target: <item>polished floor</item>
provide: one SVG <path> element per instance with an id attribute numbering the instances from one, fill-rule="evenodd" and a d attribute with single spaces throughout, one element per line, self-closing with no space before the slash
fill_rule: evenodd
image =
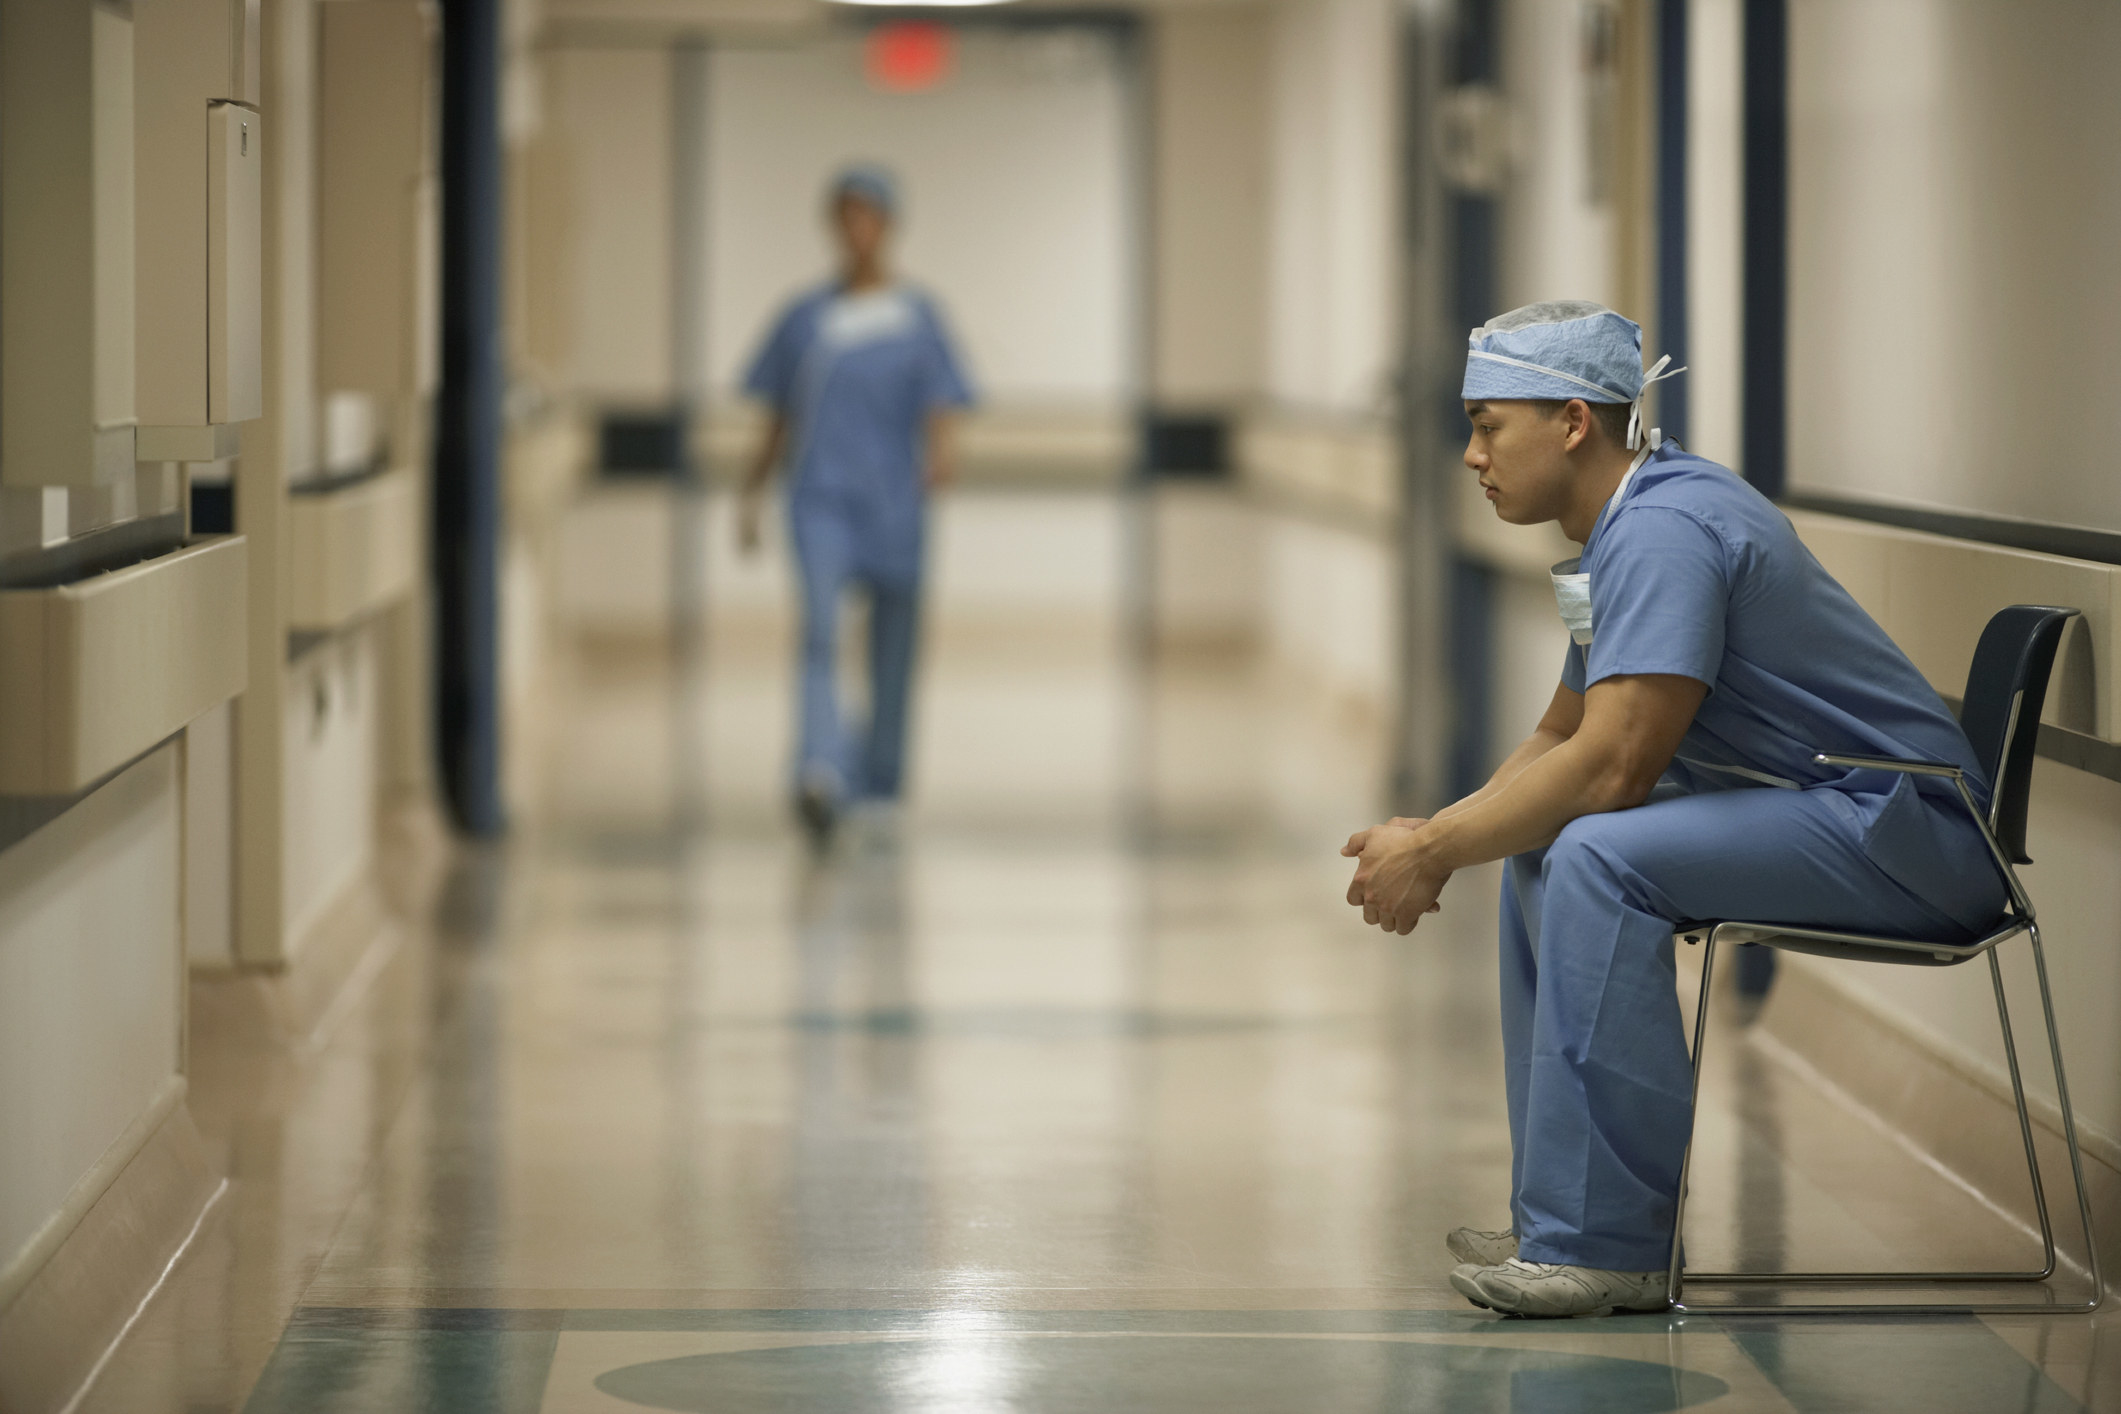
<path id="1" fill-rule="evenodd" d="M 1453 1224 L 1501 1225 L 1508 1159 L 1494 1021 L 1492 870 L 1454 882 L 1443 915 L 1406 941 L 1364 930 L 1342 903 L 1338 840 L 1377 810 L 1383 726 L 1359 704 L 1301 690 L 1256 652 L 1139 652 L 1122 616 L 1057 612 L 999 628 L 943 600 L 929 649 L 915 801 L 903 821 L 855 821 L 828 854 L 809 852 L 777 809 L 787 701 L 782 623 L 718 621 L 706 672 L 688 693 L 657 660 L 607 644 L 549 662 L 548 716 L 528 728 L 524 818 L 506 847 L 456 853 L 349 1005 L 303 1044 L 267 1044 L 209 987 L 194 1018 L 194 1107 L 233 1184 L 80 1408 L 117 1414 L 381 1411 L 1052 1414 L 1062 1411 L 1746 1411 L 2052 1411 L 2121 1407 L 2121 1362 L 2086 1318 L 1499 1320 L 1452 1295 L 1440 1235 Z M 1703 1107 L 1696 1260 L 1894 1264 L 1919 1253 L 2009 1260 L 2024 1241 L 1998 1215 L 1774 1059 L 1734 1043 Z"/>

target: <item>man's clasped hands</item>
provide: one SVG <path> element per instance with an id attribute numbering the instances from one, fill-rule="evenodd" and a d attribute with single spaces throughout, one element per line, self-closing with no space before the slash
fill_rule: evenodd
<path id="1" fill-rule="evenodd" d="M 1397 817 L 1352 835 L 1340 854 L 1359 860 L 1346 896 L 1349 904 L 1363 909 L 1364 922 L 1401 935 L 1411 933 L 1423 915 L 1440 911 L 1439 897 L 1452 872 L 1433 860 L 1428 819 Z"/>

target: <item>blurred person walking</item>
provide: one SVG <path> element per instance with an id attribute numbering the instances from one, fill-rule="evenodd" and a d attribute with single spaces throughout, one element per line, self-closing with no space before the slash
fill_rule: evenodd
<path id="1" fill-rule="evenodd" d="M 887 169 L 863 163 L 842 171 L 828 187 L 827 215 L 842 261 L 835 279 L 799 295 L 782 311 L 745 378 L 745 392 L 769 405 L 772 418 L 745 485 L 740 516 L 741 547 L 756 550 L 767 489 L 778 469 L 787 469 L 787 512 L 803 597 L 799 741 L 793 784 L 797 811 L 816 843 L 825 843 L 845 808 L 859 802 L 893 803 L 900 797 L 923 565 L 927 498 L 953 477 L 952 418 L 973 396 L 937 305 L 930 296 L 890 276 L 884 255 L 900 208 L 896 183 Z M 850 584 L 867 592 L 869 707 L 866 725 L 855 728 L 842 717 L 837 680 L 839 601 Z"/>

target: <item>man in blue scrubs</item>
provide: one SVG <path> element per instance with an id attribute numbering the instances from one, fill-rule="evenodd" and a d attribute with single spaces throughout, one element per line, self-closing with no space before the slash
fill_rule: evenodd
<path id="1" fill-rule="evenodd" d="M 837 279 L 799 296 L 783 311 L 746 377 L 745 390 L 772 407 L 770 428 L 746 486 L 740 532 L 747 549 L 756 545 L 765 490 L 779 466 L 788 469 L 787 509 L 803 594 L 800 738 L 794 785 L 799 813 L 817 842 L 828 840 L 841 809 L 855 801 L 892 802 L 900 795 L 921 580 L 927 493 L 951 479 L 949 415 L 971 402 L 971 393 L 939 311 L 930 296 L 888 277 L 883 253 L 898 206 L 895 183 L 882 168 L 863 164 L 844 171 L 830 188 L 829 212 L 843 262 Z M 838 616 L 842 591 L 852 584 L 865 590 L 869 601 L 869 712 L 866 726 L 854 731 L 843 721 L 836 688 Z"/>
<path id="2" fill-rule="evenodd" d="M 1462 394 L 1472 431 L 1464 460 L 1507 523 L 1558 522 L 1584 554 L 1554 568 L 1555 590 L 1572 642 L 1546 716 L 1482 789 L 1426 820 L 1397 819 L 1354 835 L 1343 853 L 1361 859 L 1347 896 L 1369 922 L 1404 935 L 1432 910 L 1454 870 L 1505 858 L 1500 953 L 1507 1092 L 1513 1151 L 1510 1229 L 1450 1233 L 1454 1287 L 1477 1305 L 1531 1317 L 1664 1308 L 1670 1225 L 1691 1114 L 1690 1065 L 1675 988 L 1674 924 L 1722 916 L 1968 942 L 2002 911 L 2003 889 L 1980 836 L 1940 780 L 1816 765 L 1817 752 L 1953 761 L 1982 801 L 1989 786 L 1955 717 L 1910 662 L 1805 548 L 1784 515 L 1739 477 L 1642 427 L 1640 329 L 1597 304 L 1557 301 L 1516 310 L 1473 332 Z"/>

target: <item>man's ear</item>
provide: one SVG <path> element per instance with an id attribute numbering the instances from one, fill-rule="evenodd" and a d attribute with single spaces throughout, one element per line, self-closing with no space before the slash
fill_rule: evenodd
<path id="1" fill-rule="evenodd" d="M 1589 438 L 1592 418 L 1589 406 L 1583 399 L 1571 399 L 1565 405 L 1561 413 L 1566 424 L 1564 450 L 1570 452 L 1577 450 Z"/>

